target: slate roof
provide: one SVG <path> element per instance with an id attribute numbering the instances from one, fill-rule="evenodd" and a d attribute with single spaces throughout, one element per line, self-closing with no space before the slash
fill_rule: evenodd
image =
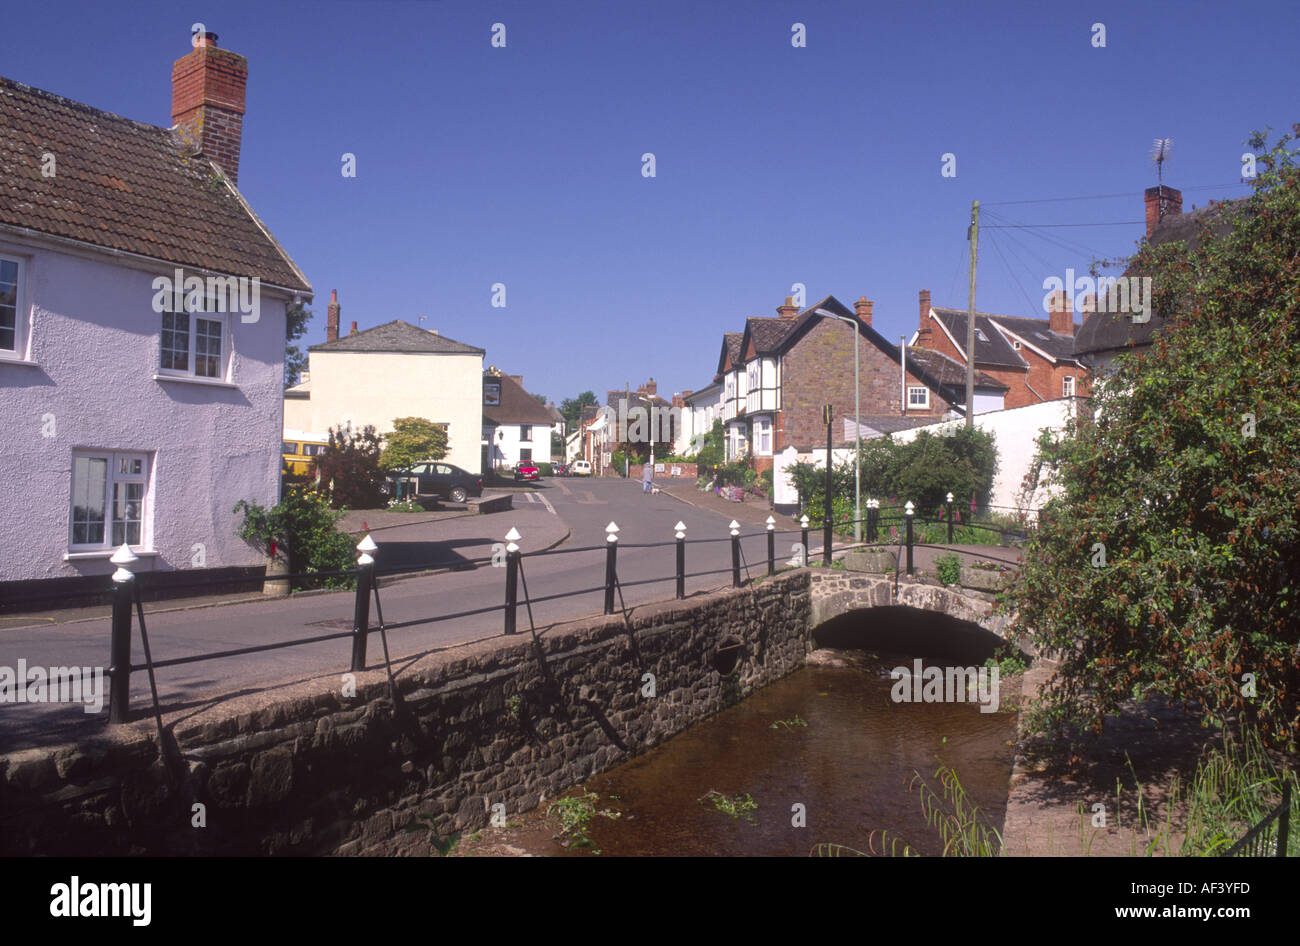
<path id="1" fill-rule="evenodd" d="M 740 364 L 741 348 L 744 332 L 739 333 L 724 333 L 723 340 L 723 347 L 720 351 L 717 372 L 713 380 L 717 381 L 722 377 L 724 364 L 727 359 L 730 360 L 733 370 Z"/>
<path id="2" fill-rule="evenodd" d="M 1165 316 L 1151 311 L 1149 321 L 1135 324 L 1130 317 L 1111 313 L 1094 312 L 1087 315 L 1076 338 L 1075 351 L 1082 356 L 1093 355 L 1149 345 L 1153 337 L 1165 324 Z M 1202 240 L 1203 226 L 1208 226 L 1211 233 L 1221 236 L 1230 231 L 1234 212 L 1246 208 L 1248 197 L 1218 202 L 1191 212 L 1165 217 L 1148 238 L 1148 243 L 1155 246 L 1177 241 L 1185 241 L 1190 249 L 1196 249 Z M 1125 276 L 1136 275 L 1131 269 L 1125 271 Z"/>
<path id="3" fill-rule="evenodd" d="M 1036 319 L 999 315 L 991 315 L 990 320 L 1007 329 L 1034 346 L 1059 360 L 1074 361 L 1076 356 L 1076 336 L 1080 326 L 1075 326 L 1075 334 L 1067 336 L 1051 331 L 1049 319 Z M 961 328 L 965 329 L 965 320 L 963 319 Z"/>
<path id="4" fill-rule="evenodd" d="M 492 375 L 485 372 L 483 378 L 485 384 L 489 382 L 500 382 L 500 404 L 492 406 L 484 405 L 482 409 L 483 423 L 495 426 L 521 424 L 552 426 L 555 422 L 548 407 L 539 402 L 508 374 Z"/>
<path id="5" fill-rule="evenodd" d="M 798 319 L 783 319 L 776 317 L 751 317 L 746 320 L 746 327 L 738 350 L 743 354 L 747 347 L 744 343 L 744 338 L 748 338 L 753 343 L 757 357 L 773 355 L 796 323 Z"/>
<path id="6" fill-rule="evenodd" d="M 387 323 L 309 347 L 310 352 L 333 352 L 337 351 L 358 352 L 441 353 L 485 355 L 485 350 L 468 345 L 400 320 L 394 320 Z"/>
<path id="7" fill-rule="evenodd" d="M 169 129 L 137 122 L 0 76 L 0 227 L 22 228 L 224 275 L 258 277 L 266 284 L 311 294 L 310 283 L 228 180 L 222 180 L 209 160 L 192 154 Z M 44 153 L 55 156 L 54 176 L 42 175 Z"/>
<path id="8" fill-rule="evenodd" d="M 941 353 L 930 350 L 908 346 L 906 350 L 908 370 L 915 374 L 934 389 L 960 389 L 964 398 L 966 375 L 966 365 Z M 1010 390 L 1009 386 L 977 368 L 973 376 L 976 389 L 996 390 L 1004 392 Z"/>
<path id="9" fill-rule="evenodd" d="M 1027 367 L 1027 361 L 1017 354 L 1009 341 L 992 326 L 990 318 L 1003 319 L 1003 316 L 976 312 L 976 329 L 984 334 L 982 339 L 977 333 L 975 344 L 975 364 L 992 367 L 1022 369 Z M 967 324 L 968 312 L 944 307 L 932 307 L 932 312 L 952 336 L 959 350 L 964 352 L 967 338 Z"/>
<path id="10" fill-rule="evenodd" d="M 938 422 L 937 418 L 931 417 L 888 415 L 862 416 L 861 423 L 862 427 L 869 427 L 883 434 L 889 434 L 917 427 L 926 426 Z M 851 414 L 843 418 L 851 423 L 854 419 Z"/>

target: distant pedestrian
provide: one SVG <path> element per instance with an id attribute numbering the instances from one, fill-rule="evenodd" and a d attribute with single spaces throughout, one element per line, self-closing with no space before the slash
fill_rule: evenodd
<path id="1" fill-rule="evenodd" d="M 648 462 L 644 465 L 642 478 L 643 482 L 643 493 L 646 494 L 652 493 L 653 466 Z"/>

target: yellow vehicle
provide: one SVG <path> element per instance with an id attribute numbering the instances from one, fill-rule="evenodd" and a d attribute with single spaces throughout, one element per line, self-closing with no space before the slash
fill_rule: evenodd
<path id="1" fill-rule="evenodd" d="M 314 474 L 315 468 L 313 459 L 328 443 L 328 437 L 297 430 L 285 429 L 282 446 L 282 471 L 289 475 L 298 476 Z"/>

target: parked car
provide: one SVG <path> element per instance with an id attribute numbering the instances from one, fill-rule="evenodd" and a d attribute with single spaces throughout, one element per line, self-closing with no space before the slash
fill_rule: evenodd
<path id="1" fill-rule="evenodd" d="M 593 475 L 592 465 L 589 461 L 581 460 L 575 460 L 570 468 L 570 475 L 575 476 L 589 476 Z"/>
<path id="2" fill-rule="evenodd" d="M 520 461 L 515 465 L 514 476 L 515 481 L 534 480 L 540 480 L 540 471 L 537 465 L 531 461 Z"/>
<path id="3" fill-rule="evenodd" d="M 564 463 L 552 463 L 552 476 L 569 476 L 569 466 Z"/>
<path id="4" fill-rule="evenodd" d="M 389 476 L 385 491 L 391 495 L 397 491 L 398 481 L 415 481 L 416 496 L 432 496 L 462 504 L 470 496 L 479 497 L 482 493 L 482 478 L 453 465 L 440 462 L 431 462 L 416 465 L 407 470 Z"/>

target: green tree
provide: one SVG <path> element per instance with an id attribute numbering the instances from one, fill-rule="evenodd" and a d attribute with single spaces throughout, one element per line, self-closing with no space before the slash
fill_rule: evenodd
<path id="1" fill-rule="evenodd" d="M 385 478 L 380 466 L 381 441 L 372 425 L 368 425 L 358 432 L 349 426 L 338 429 L 330 428 L 328 443 L 316 457 L 316 465 L 320 474 L 319 488 L 328 495 L 333 508 L 375 508 L 383 503 L 384 497 L 381 489 Z"/>
<path id="2" fill-rule="evenodd" d="M 448 450 L 448 437 L 446 427 L 418 417 L 404 417 L 394 419 L 394 430 L 383 435 L 384 450 L 379 460 L 380 469 L 391 471 L 408 469 L 415 464 L 429 460 L 435 461 L 444 459 Z"/>
<path id="3" fill-rule="evenodd" d="M 583 407 L 588 406 L 595 406 L 599 403 L 596 394 L 589 390 L 581 393 L 575 398 L 567 398 L 562 401 L 559 408 L 560 412 L 565 418 L 568 429 L 573 430 L 579 422 Z"/>
<path id="4" fill-rule="evenodd" d="M 289 387 L 299 383 L 302 371 L 307 365 L 307 354 L 294 343 L 306 334 L 308 323 L 312 317 L 311 311 L 300 302 L 288 307 L 286 311 L 286 338 L 284 380 L 285 387 Z"/>
<path id="5" fill-rule="evenodd" d="M 1300 124 L 1257 162 L 1263 170 L 1244 204 L 1219 209 L 1230 230 L 1219 237 L 1205 227 L 1194 250 L 1182 241 L 1139 248 L 1130 270 L 1152 276 L 1155 309 L 1168 319 L 1148 350 L 1118 358 L 1116 371 L 1094 390 L 1091 407 L 1041 459 L 1052 498 L 1006 603 L 1022 633 L 1060 663 L 1030 718 L 1038 729 L 1060 735 L 1100 725 L 1127 700 L 1155 695 L 1199 707 L 1206 725 L 1255 721 L 1268 743 L 1294 749 L 1300 737 L 1300 619 L 1295 610 L 1300 581 L 1300 371 L 1300 175 L 1293 146 Z M 1250 146 L 1265 148 L 1262 134 Z"/>
<path id="6" fill-rule="evenodd" d="M 272 541 L 285 550 L 290 574 L 350 570 L 355 564 L 352 538 L 336 529 L 341 513 L 332 510 L 324 496 L 305 486 L 289 486 L 281 503 L 269 509 L 244 499 L 236 503 L 232 512 L 243 513 L 244 518 L 236 532 L 240 537 L 268 552 Z M 320 584 L 325 586 L 340 587 L 350 583 L 350 578 L 343 576 L 329 576 L 318 580 L 302 579 L 294 580 L 297 585 Z"/>

